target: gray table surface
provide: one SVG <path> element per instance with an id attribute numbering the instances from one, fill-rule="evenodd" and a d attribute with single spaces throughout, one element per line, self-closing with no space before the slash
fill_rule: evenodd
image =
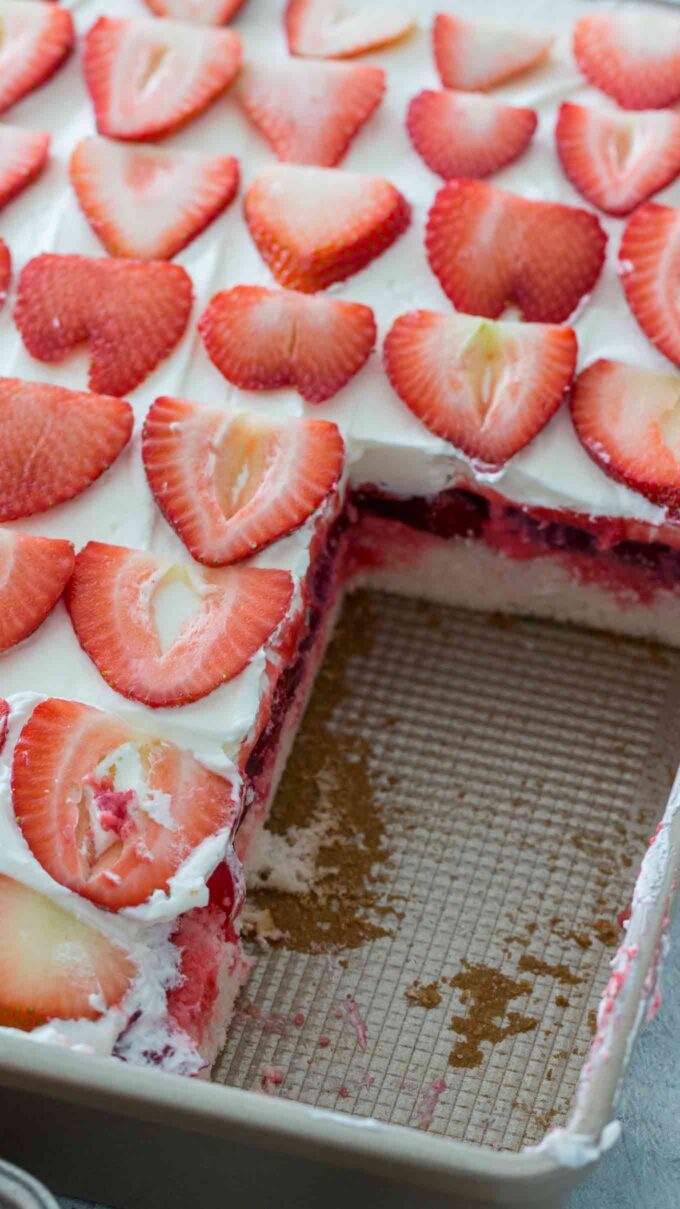
<path id="1" fill-rule="evenodd" d="M 622 1138 L 603 1159 L 591 1177 L 572 1194 L 567 1209 L 680 1209 L 680 912 L 672 928 L 671 949 L 663 970 L 663 1000 L 660 1013 L 654 1021 L 644 1027 L 628 1071 L 618 1111 L 623 1127 Z M 61 1198 L 62 1209 L 102 1209 L 82 1202 Z M 283 1209 L 296 1203 L 292 1194 L 289 1201 L 281 1196 L 277 1202 Z"/>

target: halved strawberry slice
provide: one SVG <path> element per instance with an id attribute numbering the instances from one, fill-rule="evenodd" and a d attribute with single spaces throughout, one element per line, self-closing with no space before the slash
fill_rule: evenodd
<path id="1" fill-rule="evenodd" d="M 87 341 L 90 353 L 89 386 L 94 392 L 122 396 L 140 384 L 175 347 L 187 326 L 193 299 L 191 278 L 182 267 L 161 261 L 99 259 L 76 255 L 43 254 L 28 262 L 21 273 L 14 316 L 29 354 L 47 363 L 61 362 L 75 347 Z"/>
<path id="2" fill-rule="evenodd" d="M 293 59 L 276 63 L 248 64 L 239 81 L 237 94 L 244 110 L 271 145 L 279 160 L 295 163 L 332 167 L 341 161 L 354 138 L 381 101 L 385 87 L 385 74 L 382 68 L 368 65 L 331 62 L 297 61 Z"/>
<path id="3" fill-rule="evenodd" d="M 570 402 L 572 416 L 577 433 L 585 449 L 606 474 L 644 495 L 655 503 L 675 510 L 680 507 L 680 442 L 678 438 L 678 417 L 680 413 L 680 381 L 676 375 L 661 373 L 615 361 L 600 358 L 579 374 L 574 384 Z"/>
<path id="4" fill-rule="evenodd" d="M 343 469 L 344 445 L 335 423 L 290 417 L 280 420 L 207 408 L 180 399 L 160 398 L 152 405 L 143 429 L 142 452 L 149 483 L 159 506 L 196 560 L 214 567 L 241 560 L 293 530 L 310 517 L 336 485 Z"/>
<path id="5" fill-rule="evenodd" d="M 241 41 L 235 31 L 203 27 L 170 20 L 150 18 L 118 19 L 101 16 L 85 36 L 83 62 L 86 83 L 94 105 L 98 132 L 115 138 L 145 140 L 167 135 L 206 109 L 231 82 L 237 73 L 241 62 Z"/>
<path id="6" fill-rule="evenodd" d="M 0 128 L 0 207 L 5 205 L 14 198 L 41 173 L 47 160 L 50 138 L 49 134 L 3 124 Z"/>
<path id="7" fill-rule="evenodd" d="M 653 344 L 671 360 L 680 366 L 680 304 L 676 286 L 680 264 L 680 209 L 649 202 L 638 208 L 630 218 L 624 230 L 619 255 L 621 279 L 628 303 L 638 323 Z"/>
<path id="8" fill-rule="evenodd" d="M 669 112 L 649 112 L 634 114 L 592 109 L 566 102 L 561 107 L 556 128 L 557 149 L 565 172 L 577 189 L 593 204 L 608 213 L 618 215 L 628 213 L 651 195 L 672 182 L 680 172 L 680 114 Z"/>
<path id="9" fill-rule="evenodd" d="M 497 469 L 533 439 L 559 407 L 574 373 L 577 350 L 576 334 L 570 328 L 512 322 L 495 322 L 470 316 L 417 311 L 399 317 L 389 332 L 384 345 L 385 366 L 393 388 L 410 409 L 432 432 L 450 442 L 476 463 Z"/>
<path id="10" fill-rule="evenodd" d="M 206 25 L 219 25 L 227 23 L 238 11 L 242 6 L 245 0 L 146 0 L 146 4 L 157 16 Z"/>
<path id="11" fill-rule="evenodd" d="M 4 241 L 0 238 L 0 308 L 6 300 L 11 279 L 12 269 L 11 255 L 9 249 Z"/>
<path id="12" fill-rule="evenodd" d="M 592 13 L 581 17 L 574 27 L 573 50 L 580 69 L 591 83 L 610 96 L 626 109 L 654 109 L 668 107 L 680 98 L 680 20 L 676 14 L 626 6 L 614 12 Z"/>
<path id="13" fill-rule="evenodd" d="M 592 290 L 603 266 L 606 237 L 597 218 L 587 210 L 551 202 L 529 200 L 476 180 L 449 181 L 438 193 L 427 220 L 426 247 L 431 267 L 457 310 L 496 319 L 511 301 L 517 305 L 525 320 L 559 324 L 570 316 L 582 298 Z"/>
<path id="14" fill-rule="evenodd" d="M 414 25 L 413 18 L 398 11 L 400 7 L 384 3 L 373 4 L 360 9 L 346 7 L 342 0 L 288 0 L 285 15 L 285 28 L 291 55 L 318 58 L 350 58 L 397 41 L 411 31 Z"/>
<path id="15" fill-rule="evenodd" d="M 366 306 L 333 298 L 254 286 L 238 286 L 231 290 L 222 291 L 213 297 L 198 324 L 211 360 L 228 380 L 242 389 L 263 390 L 293 385 L 308 402 L 319 403 L 335 395 L 363 366 L 375 345 L 376 325 L 372 310 Z"/>
<path id="16" fill-rule="evenodd" d="M 292 581 L 288 572 L 248 567 L 207 571 L 181 564 L 159 564 L 150 553 L 91 541 L 80 551 L 65 597 L 75 631 L 81 645 L 109 685 L 122 695 L 154 707 L 183 705 L 203 697 L 241 672 L 282 622 L 288 610 L 292 594 Z M 167 645 L 161 641 L 156 602 L 163 589 L 178 582 L 194 595 L 196 606 Z"/>
<path id="17" fill-rule="evenodd" d="M 82 209 L 110 255 L 151 259 L 170 259 L 202 232 L 233 199 L 237 191 L 239 176 L 237 159 L 230 156 L 214 156 L 188 151 L 132 146 L 94 137 L 82 140 L 75 148 L 70 163 L 71 180 Z"/>
<path id="18" fill-rule="evenodd" d="M 318 291 L 357 272 L 388 248 L 409 225 L 412 209 L 399 191 L 386 179 L 330 169 L 281 165 L 261 171 L 247 191 L 244 204 L 246 220 L 258 250 L 280 284 L 309 293 Z"/>
<path id="19" fill-rule="evenodd" d="M 443 86 L 466 91 L 484 91 L 521 74 L 545 60 L 549 52 L 553 39 L 550 35 L 521 31 L 510 27 L 465 20 L 452 14 L 444 13 L 436 15 L 433 27 L 433 45 L 436 64 Z"/>
<path id="20" fill-rule="evenodd" d="M 50 698 L 36 707 L 22 731 L 14 751 L 12 774 L 13 807 L 18 824 L 35 858 L 58 883 L 112 911 L 144 903 L 155 891 L 167 892 L 169 880 L 201 841 L 220 830 L 235 825 L 240 809 L 237 789 L 229 779 L 210 772 L 189 753 L 171 743 L 133 730 L 110 714 L 81 703 Z"/>
<path id="21" fill-rule="evenodd" d="M 74 44 L 74 31 L 72 19 L 69 12 L 57 6 L 49 6 L 37 0 L 0 0 L 0 27 L 2 34 L 0 45 L 0 112 L 4 111 L 49 78 L 67 57 Z"/>
<path id="22" fill-rule="evenodd" d="M 515 160 L 529 145 L 537 125 L 537 115 L 533 109 L 506 105 L 485 96 L 447 90 L 437 91 L 423 90 L 409 103 L 406 124 L 413 145 L 428 167 L 446 180 L 456 177 L 479 178 L 494 172 Z"/>
<path id="23" fill-rule="evenodd" d="M 27 637 L 39 626 L 61 597 L 74 565 L 74 552 L 70 541 L 34 536 L 8 530 L 0 530 L 0 651 L 6 650 Z"/>
<path id="24" fill-rule="evenodd" d="M 120 1004 L 138 972 L 133 960 L 123 948 L 40 893 L 3 873 L 0 877 L 0 1026 L 29 1031 L 52 1020 L 98 1019 L 107 1008 Z"/>
<path id="25" fill-rule="evenodd" d="M 93 483 L 116 459 L 129 440 L 133 425 L 133 413 L 129 403 L 116 398 L 72 391 L 62 387 L 8 378 L 0 378 L 0 521 L 8 521 L 42 512 L 79 494 Z"/>

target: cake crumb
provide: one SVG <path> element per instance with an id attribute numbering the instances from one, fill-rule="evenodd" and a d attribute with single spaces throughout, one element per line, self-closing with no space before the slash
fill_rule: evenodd
<path id="1" fill-rule="evenodd" d="M 616 947 L 619 943 L 619 930 L 614 922 L 605 918 L 600 918 L 593 921 L 592 928 L 598 941 L 607 946 L 612 947 Z"/>
<path id="2" fill-rule="evenodd" d="M 273 944 L 283 939 L 283 933 L 275 925 L 271 913 L 268 909 L 259 909 L 248 900 L 242 910 L 240 917 L 240 923 L 242 934 L 246 937 L 255 941 L 262 948 L 266 950 Z"/>
<path id="3" fill-rule="evenodd" d="M 507 1008 L 513 999 L 530 994 L 531 986 L 528 982 L 513 980 L 499 971 L 480 964 L 474 966 L 464 961 L 462 970 L 450 979 L 450 985 L 461 992 L 461 1002 L 469 1006 L 465 1015 L 452 1015 L 450 1029 L 463 1038 L 450 1052 L 448 1062 L 452 1068 L 470 1069 L 481 1065 L 484 1055 L 481 1045 L 485 1041 L 493 1046 L 508 1037 L 536 1030 L 538 1023 L 537 1019 Z"/>
<path id="4" fill-rule="evenodd" d="M 549 963 L 534 955 L 524 953 L 519 957 L 518 967 L 521 971 L 537 975 L 545 975 L 554 978 L 561 984 L 573 986 L 582 983 L 583 979 L 569 970 L 565 963 Z"/>
<path id="5" fill-rule="evenodd" d="M 318 1043 L 321 1048 L 327 1048 L 330 1044 L 330 1037 L 326 1035 L 321 1035 Z"/>
<path id="6" fill-rule="evenodd" d="M 346 1020 L 354 1030 L 359 1048 L 365 1051 L 368 1041 L 366 1024 L 364 1019 L 356 1002 L 349 994 L 344 1001 L 343 1006 Z"/>
<path id="7" fill-rule="evenodd" d="M 406 999 L 420 1007 L 427 1009 L 431 1009 L 439 1005 L 442 1001 L 442 996 L 439 990 L 439 985 L 436 980 L 423 986 L 418 979 L 414 979 L 406 988 L 404 992 Z"/>
<path id="8" fill-rule="evenodd" d="M 282 937 L 278 943 L 295 952 L 314 953 L 357 948 L 368 941 L 394 934 L 384 920 L 398 916 L 394 907 L 385 905 L 379 871 L 392 854 L 385 841 L 385 823 L 378 795 L 380 776 L 371 770 L 369 744 L 358 726 L 336 724 L 335 713 L 349 692 L 348 676 L 351 659 L 370 650 L 374 632 L 374 606 L 369 594 L 357 592 L 346 601 L 336 635 L 319 670 L 313 694 L 282 779 L 250 883 L 251 895 L 259 909 L 268 909 Z M 281 857 L 283 868 L 277 866 L 276 856 Z"/>
<path id="9" fill-rule="evenodd" d="M 348 1098 L 349 1094 L 349 1089 L 344 1085 L 339 1088 L 338 1092 L 338 1096 L 342 1098 Z"/>
<path id="10" fill-rule="evenodd" d="M 302 1027 L 305 1023 L 305 1016 L 303 1012 L 299 1012 L 294 1015 L 293 1020 L 293 1024 L 298 1027 Z"/>

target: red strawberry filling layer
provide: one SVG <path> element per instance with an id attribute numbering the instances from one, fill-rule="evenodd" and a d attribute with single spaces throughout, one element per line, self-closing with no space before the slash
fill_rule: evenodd
<path id="1" fill-rule="evenodd" d="M 367 485 L 354 498 L 362 514 L 400 522 L 411 529 L 446 539 L 461 537 L 477 538 L 512 559 L 529 559 L 550 555 L 560 558 L 579 582 L 599 584 L 616 592 L 632 593 L 642 602 L 650 603 L 658 591 L 677 590 L 680 584 L 680 532 L 676 543 L 657 539 L 663 531 L 650 528 L 643 541 L 638 534 L 643 527 L 615 518 L 591 518 L 567 511 L 523 508 L 498 499 L 489 499 L 465 489 L 453 488 L 429 497 L 399 497 L 386 495 Z"/>

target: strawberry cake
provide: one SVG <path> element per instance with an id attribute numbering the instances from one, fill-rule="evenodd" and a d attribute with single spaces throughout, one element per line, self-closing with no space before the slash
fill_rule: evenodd
<path id="1" fill-rule="evenodd" d="M 17 1034 L 186 1074 L 209 1073 L 249 968 L 237 931 L 248 856 L 264 822 L 345 591 L 360 583 L 462 605 L 556 618 L 680 644 L 680 316 L 680 115 L 680 13 L 527 0 L 506 30 L 500 0 L 448 10 L 420 0 L 417 23 L 393 4 L 330 0 L 77 0 L 0 0 L 0 321 L 4 354 L 0 414 L 0 1041 Z"/>

